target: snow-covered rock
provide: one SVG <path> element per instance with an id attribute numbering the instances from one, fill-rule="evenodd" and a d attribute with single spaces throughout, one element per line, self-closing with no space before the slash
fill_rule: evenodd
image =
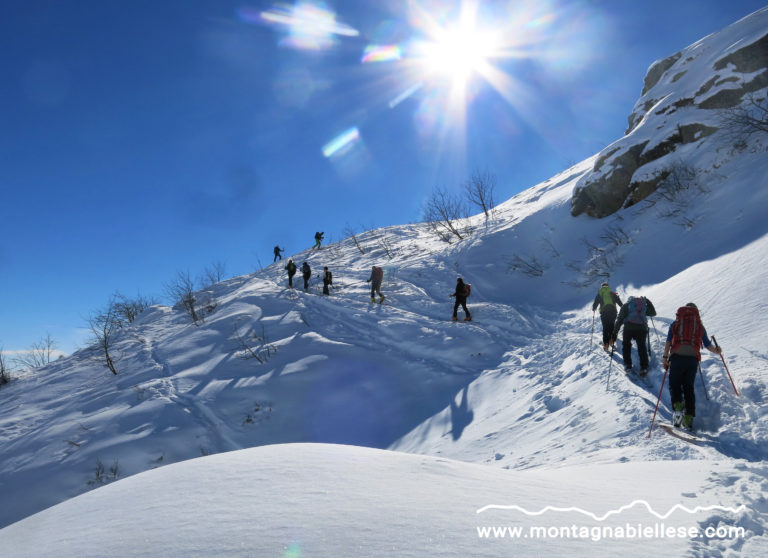
<path id="1" fill-rule="evenodd" d="M 731 151 L 734 146 L 733 134 L 724 129 L 721 111 L 739 106 L 747 106 L 756 99 L 765 101 L 768 82 L 768 8 L 765 8 L 669 57 L 654 63 L 648 70 L 642 94 L 629 118 L 629 127 L 625 137 L 608 146 L 598 155 L 593 169 L 579 180 L 573 195 L 571 213 L 575 216 L 583 214 L 600 218 L 642 201 L 666 183 L 679 183 L 681 169 L 706 170 L 697 159 L 699 151 Z"/>

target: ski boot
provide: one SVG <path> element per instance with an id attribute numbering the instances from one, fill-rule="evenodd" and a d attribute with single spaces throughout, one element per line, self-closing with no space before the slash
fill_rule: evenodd
<path id="1" fill-rule="evenodd" d="M 452 319 L 452 321 L 456 322 L 457 321 L 457 317 L 455 316 L 453 316 Z"/>
<path id="2" fill-rule="evenodd" d="M 465 317 L 464 321 L 467 322 L 471 321 L 471 317 L 470 316 L 466 316 L 468 317 Z"/>
<path id="3" fill-rule="evenodd" d="M 379 304 L 382 304 L 384 300 L 387 297 L 383 295 L 380 296 Z"/>
<path id="4" fill-rule="evenodd" d="M 648 372 L 648 368 L 642 368 L 639 374 L 642 378 L 643 377 L 647 376 Z"/>
<path id="5" fill-rule="evenodd" d="M 694 428 L 693 427 L 694 415 L 686 414 L 685 414 L 682 419 L 682 427 L 686 430 L 690 432 L 693 432 Z"/>
<path id="6" fill-rule="evenodd" d="M 683 402 L 678 402 L 673 404 L 673 426 L 680 427 L 682 423 L 683 419 L 683 413 L 685 406 Z"/>
<path id="7" fill-rule="evenodd" d="M 374 303 L 375 303 L 375 297 L 371 297 L 371 302 Z"/>

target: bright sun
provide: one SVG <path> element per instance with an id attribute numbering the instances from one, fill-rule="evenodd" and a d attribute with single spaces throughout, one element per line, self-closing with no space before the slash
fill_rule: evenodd
<path id="1" fill-rule="evenodd" d="M 465 28 L 450 32 L 441 32 L 434 42 L 426 43 L 423 48 L 423 61 L 427 70 L 432 73 L 448 76 L 457 82 L 466 82 L 473 74 L 482 70 L 493 51 L 493 46 L 490 40 L 485 35 L 474 30 Z"/>
<path id="2" fill-rule="evenodd" d="M 479 28 L 477 24 L 477 2 L 469 2 L 463 4 L 460 16 L 450 26 L 442 26 L 424 12 L 420 12 L 422 26 L 428 39 L 418 45 L 417 56 L 425 72 L 430 75 L 450 78 L 454 86 L 463 87 L 474 74 L 486 75 L 489 64 L 489 59 L 493 57 L 497 47 L 496 43 L 497 33 Z"/>

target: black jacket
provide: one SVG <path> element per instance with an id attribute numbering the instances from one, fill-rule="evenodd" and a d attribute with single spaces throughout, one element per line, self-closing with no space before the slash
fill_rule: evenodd
<path id="1" fill-rule="evenodd" d="M 454 295 L 458 301 L 462 301 L 466 302 L 465 288 L 465 284 L 462 279 L 458 279 Z"/>

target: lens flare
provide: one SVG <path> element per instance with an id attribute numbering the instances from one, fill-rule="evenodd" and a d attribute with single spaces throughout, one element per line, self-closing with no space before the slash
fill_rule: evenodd
<path id="1" fill-rule="evenodd" d="M 357 127 L 353 127 L 344 132 L 325 145 L 322 150 L 323 154 L 326 158 L 342 155 L 351 149 L 354 144 L 360 139 L 360 134 Z"/>
<path id="2" fill-rule="evenodd" d="M 387 46 L 381 45 L 370 45 L 365 48 L 363 56 L 361 60 L 362 63 L 380 62 L 400 60 L 402 57 L 402 53 L 400 47 L 396 45 L 391 45 Z"/>
<path id="3" fill-rule="evenodd" d="M 354 37 L 360 35 L 356 29 L 337 20 L 336 14 L 326 8 L 325 3 L 304 1 L 291 6 L 283 4 L 275 4 L 271 10 L 260 12 L 259 17 L 265 23 L 285 28 L 289 35 L 279 42 L 282 46 L 303 50 L 320 50 L 329 48 L 335 44 L 335 36 L 341 36 Z M 246 10 L 239 10 L 240 17 L 246 21 L 253 21 L 253 12 Z"/>

